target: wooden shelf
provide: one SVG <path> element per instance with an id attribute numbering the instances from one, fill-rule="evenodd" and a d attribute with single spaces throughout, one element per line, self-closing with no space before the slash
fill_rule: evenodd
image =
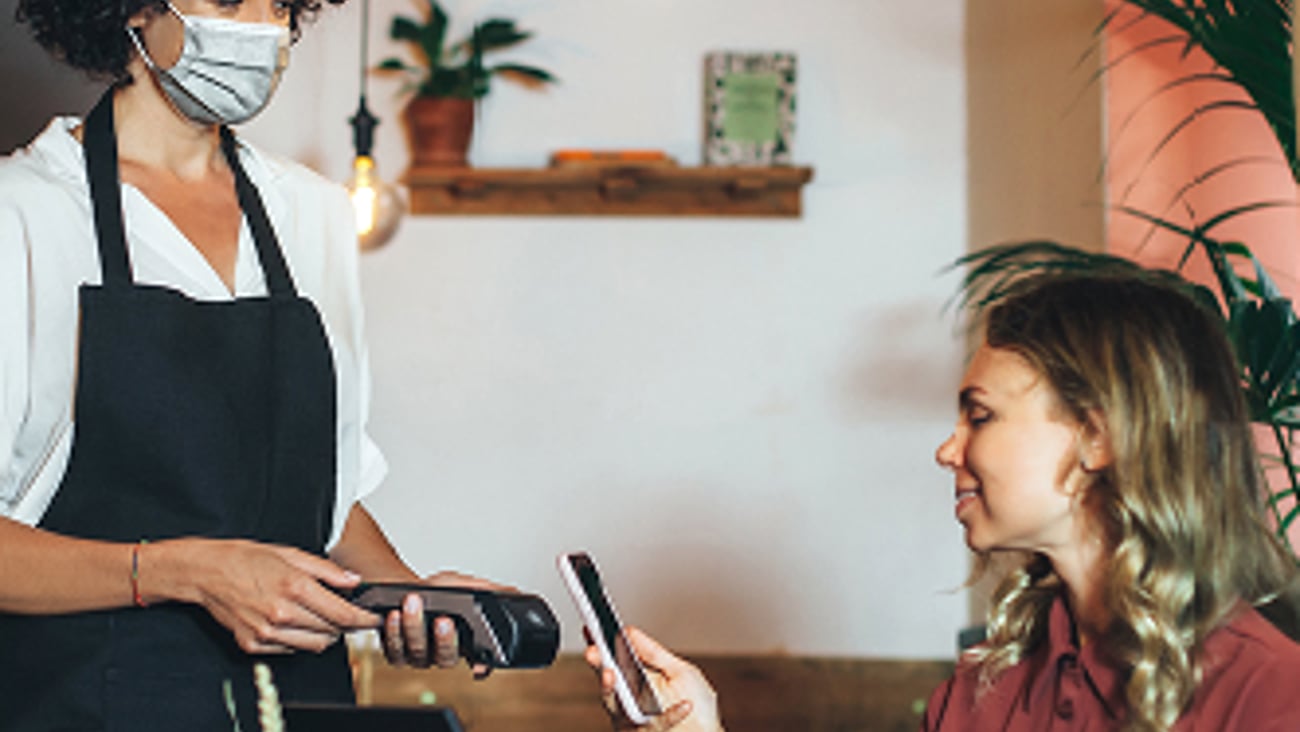
<path id="1" fill-rule="evenodd" d="M 404 178 L 410 192 L 411 212 L 417 214 L 496 215 L 800 217 L 802 187 L 812 179 L 811 167 L 769 167 L 585 166 L 551 168 L 412 168 Z"/>

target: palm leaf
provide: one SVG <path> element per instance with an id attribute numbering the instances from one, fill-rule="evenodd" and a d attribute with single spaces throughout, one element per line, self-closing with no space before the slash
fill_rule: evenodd
<path id="1" fill-rule="evenodd" d="M 1107 158 L 1112 157 L 1115 150 L 1142 112 L 1158 99 L 1183 87 L 1204 82 L 1220 82 L 1230 84 L 1234 83 L 1232 77 L 1222 72 L 1208 72 L 1204 73 L 1194 73 L 1179 77 L 1163 84 L 1154 90 L 1131 109 L 1119 123 L 1114 126 L 1114 132 L 1108 146 Z M 1105 73 L 1105 69 L 1098 73 Z"/>
<path id="2" fill-rule="evenodd" d="M 1135 272 L 1143 270 L 1140 266 L 1128 259 L 1100 253 L 1088 252 L 1045 240 L 1039 240 L 994 246 L 960 257 L 951 267 L 967 267 L 959 289 L 959 300 L 962 305 L 972 306 L 977 312 L 1007 297 L 1024 276 L 1043 273 L 1097 272 L 1112 271 Z"/>
<path id="3" fill-rule="evenodd" d="M 1295 103 L 1292 90 L 1291 41 L 1291 18 L 1292 0 L 1253 0 L 1229 3 L 1224 1 L 1125 0 L 1128 4 L 1171 23 L 1186 35 L 1188 43 L 1199 47 L 1247 94 L 1266 120 L 1291 166 L 1293 178 L 1300 183 L 1300 167 L 1296 158 L 1295 123 Z"/>
<path id="4" fill-rule="evenodd" d="M 1213 269 L 1226 304 L 1230 308 L 1237 302 L 1245 300 L 1251 296 L 1276 297 L 1279 290 L 1262 265 L 1245 245 L 1238 243 L 1225 243 L 1209 236 L 1209 232 L 1222 224 L 1235 218 L 1266 209 L 1295 207 L 1295 201 L 1264 201 L 1235 207 L 1216 215 L 1204 224 L 1189 228 L 1159 216 L 1125 205 L 1114 206 L 1115 210 L 1141 219 L 1158 227 L 1180 235 L 1188 239 L 1188 244 L 1179 263 L 1180 269 L 1198 248 L 1206 255 Z M 1240 277 L 1228 259 L 1230 255 L 1245 258 L 1253 265 L 1257 280 L 1252 281 Z"/>
<path id="5" fill-rule="evenodd" d="M 1211 112 L 1228 110 L 1247 111 L 1258 111 L 1258 107 L 1252 102 L 1234 99 L 1223 99 L 1199 105 L 1175 124 L 1157 143 L 1140 166 L 1133 183 L 1128 186 L 1120 200 L 1127 200 L 1137 182 L 1165 148 L 1185 130 Z"/>
<path id="6" fill-rule="evenodd" d="M 1281 534 L 1286 535 L 1290 526 L 1300 515 L 1300 505 L 1297 505 L 1288 511 L 1279 522 L 1278 530 Z"/>
<path id="7" fill-rule="evenodd" d="M 1207 169 L 1197 174 L 1188 182 L 1175 191 L 1170 197 L 1165 210 L 1169 210 L 1193 190 L 1220 175 L 1250 165 L 1274 165 L 1279 162 L 1275 157 L 1262 155 L 1240 157 L 1214 165 Z"/>

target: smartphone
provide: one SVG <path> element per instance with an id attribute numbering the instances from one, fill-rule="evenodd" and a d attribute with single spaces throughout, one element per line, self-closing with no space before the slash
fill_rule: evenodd
<path id="1" fill-rule="evenodd" d="M 651 717 L 662 714 L 662 708 L 645 669 L 632 649 L 612 604 L 605 591 L 595 564 L 589 555 L 583 552 L 562 554 L 558 559 L 560 572 L 585 624 L 589 630 L 600 653 L 603 666 L 613 669 L 615 682 L 615 692 L 626 715 L 634 724 L 641 725 L 648 723 Z"/>

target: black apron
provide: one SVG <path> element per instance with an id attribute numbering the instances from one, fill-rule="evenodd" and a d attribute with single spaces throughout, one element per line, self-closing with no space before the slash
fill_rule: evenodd
<path id="1" fill-rule="evenodd" d="M 269 296 L 203 303 L 166 288 L 133 284 L 123 230 L 111 88 L 86 119 L 84 145 L 104 284 L 80 287 L 80 331 L 73 443 L 67 471 L 39 526 L 64 535 L 116 542 L 156 541 L 185 536 L 256 539 L 322 554 L 330 532 L 335 496 L 335 378 L 330 348 L 316 308 L 297 293 L 259 197 L 241 167 L 231 133 L 221 129 L 223 152 L 235 176 L 238 198 L 255 240 Z M 223 693 L 223 682 L 230 681 L 244 732 L 258 731 L 251 668 L 255 660 L 238 649 L 231 633 L 198 606 L 173 604 L 54 616 L 0 615 L 0 730 L 228 732 L 234 728 Z M 345 643 L 336 643 L 325 653 L 267 657 L 282 699 L 339 702 L 353 700 Z M 130 597 L 130 566 L 122 566 L 123 598 Z"/>

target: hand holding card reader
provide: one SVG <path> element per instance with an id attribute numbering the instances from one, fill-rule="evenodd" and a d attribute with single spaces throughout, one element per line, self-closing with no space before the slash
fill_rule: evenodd
<path id="1" fill-rule="evenodd" d="M 418 584 L 388 583 L 363 583 L 349 593 L 350 602 L 382 615 L 401 609 L 404 598 L 413 593 L 421 598 L 430 634 L 435 617 L 446 616 L 453 620 L 458 633 L 460 653 L 471 665 L 484 663 L 489 669 L 506 668 L 510 669 L 543 668 L 553 663 L 559 644 L 559 624 L 544 599 L 536 595 L 456 587 L 436 587 Z"/>

